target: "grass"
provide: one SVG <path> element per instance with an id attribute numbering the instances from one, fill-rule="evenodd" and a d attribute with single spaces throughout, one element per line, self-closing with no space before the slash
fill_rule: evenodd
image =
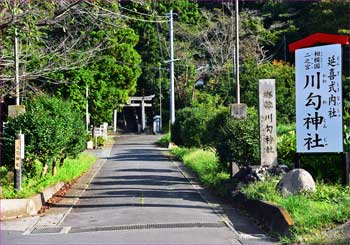
<path id="1" fill-rule="evenodd" d="M 166 147 L 167 148 L 170 142 L 171 138 L 171 137 L 170 133 L 166 133 L 168 134 L 163 135 L 159 140 L 157 143 L 162 147 Z"/>
<path id="2" fill-rule="evenodd" d="M 13 186 L 13 183 L 6 183 L 5 179 L 1 181 L 3 182 L 2 189 L 2 198 L 6 199 L 15 198 L 26 198 L 31 196 L 42 191 L 47 187 L 51 186 L 59 182 L 68 182 L 73 180 L 78 177 L 84 172 L 88 170 L 96 160 L 97 158 L 90 154 L 86 153 L 82 153 L 75 159 L 66 159 L 62 167 L 57 167 L 57 172 L 56 176 L 52 176 L 51 174 L 47 174 L 44 178 L 35 177 L 37 178 L 23 178 L 21 191 L 16 191 Z M 37 174 L 40 170 L 42 165 L 38 162 L 36 162 Z M 6 169 L 2 169 L 2 177 L 6 175 L 5 173 Z"/>
<path id="3" fill-rule="evenodd" d="M 191 148 L 191 149 L 179 147 L 175 147 L 171 149 L 172 153 L 196 174 L 200 180 L 205 186 L 217 188 L 222 181 L 229 179 L 229 174 L 221 170 L 219 161 L 215 151 L 211 150 L 212 149 L 206 150 Z"/>
<path id="4" fill-rule="evenodd" d="M 281 242 L 292 243 L 296 242 L 307 243 L 329 243 L 330 241 L 323 239 L 322 236 L 325 230 L 333 228 L 337 225 L 344 223 L 350 219 L 350 186 L 346 187 L 321 183 L 317 184 L 315 193 L 305 193 L 298 195 L 292 195 L 285 197 L 282 196 L 274 189 L 279 179 L 273 178 L 263 182 L 257 182 L 244 187 L 242 190 L 249 198 L 262 200 L 272 202 L 286 209 L 290 214 L 295 223 L 295 224 L 292 228 L 292 237 L 288 238 L 281 238 Z M 332 242 L 338 242 L 333 240 Z"/>
<path id="5" fill-rule="evenodd" d="M 350 220 L 350 186 L 345 187 L 335 184 L 316 183 L 316 192 L 312 193 L 305 193 L 298 195 L 292 195 L 285 197 L 281 196 L 275 189 L 279 179 L 275 177 L 261 182 L 256 182 L 246 186 L 242 190 L 249 198 L 262 200 L 274 203 L 279 206 L 285 208 L 290 214 L 295 224 L 291 228 L 292 237 L 280 237 L 280 242 L 285 243 L 302 243 L 345 244 L 349 243 L 344 236 L 328 237 L 324 232 Z M 223 181 L 229 180 L 229 174 L 221 171 L 220 164 L 214 150 L 210 149 L 206 150 L 191 148 L 173 147 L 170 152 L 196 173 L 202 183 L 207 186 L 212 187 L 220 191 Z"/>

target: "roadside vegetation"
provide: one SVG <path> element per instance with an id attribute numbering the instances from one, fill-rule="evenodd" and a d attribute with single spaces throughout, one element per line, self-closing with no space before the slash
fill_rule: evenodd
<path id="1" fill-rule="evenodd" d="M 346 222 L 350 219 L 350 186 L 344 187 L 338 184 L 334 184 L 317 182 L 315 193 L 306 193 L 284 197 L 276 190 L 276 186 L 280 178 L 274 177 L 259 182 L 255 182 L 245 186 L 241 190 L 248 198 L 266 201 L 273 203 L 286 209 L 292 217 L 294 224 L 291 229 L 291 237 L 279 237 L 280 242 L 287 243 L 322 243 L 326 244 L 333 243 L 348 243 L 342 237 L 328 238 L 325 234 L 326 231 Z M 170 151 L 197 175 L 202 184 L 213 189 L 220 195 L 226 195 L 228 198 L 231 186 L 226 184 L 229 179 L 229 173 L 220 168 L 219 159 L 213 149 L 206 150 L 195 148 L 174 147 Z"/>
<path id="2" fill-rule="evenodd" d="M 336 225 L 345 223 L 346 221 L 350 220 L 350 186 L 344 187 L 337 184 L 328 184 L 320 182 L 317 182 L 316 187 L 316 192 L 312 193 L 305 193 L 298 195 L 292 195 L 284 197 L 278 193 L 275 188 L 279 180 L 277 177 L 260 182 L 256 182 L 246 186 L 241 190 L 248 198 L 262 200 L 274 203 L 281 207 L 285 208 L 289 213 L 295 223 L 291 229 L 292 236 L 290 238 L 286 237 L 281 237 L 281 242 L 288 243 L 323 243 L 336 242 L 334 241 L 328 241 L 324 235 L 325 231 L 335 227 Z"/>
<path id="3" fill-rule="evenodd" d="M 164 61 L 168 59 L 169 25 L 167 16 L 172 9 L 177 14 L 174 23 L 175 55 L 181 61 L 174 64 L 176 84 L 174 91 L 177 111 L 175 124 L 171 126 L 171 133 L 163 137 L 160 144 L 167 147 L 169 140 L 180 146 L 172 152 L 195 172 L 203 183 L 211 187 L 225 189 L 229 183 L 228 176 L 230 163 L 235 162 L 238 166 L 259 165 L 258 84 L 259 79 L 275 79 L 278 132 L 278 163 L 292 167 L 295 150 L 295 92 L 294 57 L 287 50 L 289 44 L 316 32 L 344 35 L 350 35 L 348 1 L 244 1 L 240 6 L 240 82 L 241 102 L 248 105 L 248 119 L 232 120 L 228 107 L 237 100 L 237 93 L 233 75 L 235 53 L 232 44 L 236 34 L 231 20 L 235 13 L 235 6 L 228 1 L 191 1 L 187 0 L 167 1 L 111 1 L 81 1 L 62 0 L 54 1 L 0 1 L 0 19 L 2 60 L 0 98 L 0 106 L 13 104 L 16 91 L 14 37 L 17 32 L 20 45 L 17 57 L 20 64 L 20 103 L 26 105 L 26 112 L 12 119 L 0 114 L 7 121 L 1 140 L 4 158 L 1 173 L 4 197 L 26 196 L 34 189 L 38 190 L 60 178 L 65 179 L 72 169 L 78 169 L 77 175 L 86 168 L 81 166 L 91 161 L 81 159 L 71 163 L 66 159 L 85 158 L 81 154 L 86 146 L 87 137 L 83 121 L 85 110 L 88 104 L 91 126 L 111 121 L 115 107 L 127 103 L 129 96 L 156 95 L 153 108 L 163 108 L 163 126 L 169 118 L 169 92 L 161 89 L 169 87 L 169 70 Z M 328 154 L 324 156 L 302 156 L 302 167 L 310 172 L 318 184 L 327 183 L 324 187 L 319 187 L 321 196 L 330 189 L 336 192 L 335 206 L 343 202 L 349 196 L 348 189 L 343 189 L 338 186 L 341 176 L 341 160 L 339 154 Z M 335 210 L 328 205 L 334 199 L 322 200 L 325 216 L 314 218 L 318 228 L 302 225 L 308 220 L 306 212 L 301 219 L 294 213 L 298 224 L 291 241 L 298 241 L 297 237 L 348 219 L 345 211 L 335 218 L 329 213 Z M 11 184 L 11 175 L 14 171 L 14 137 L 21 132 L 25 134 L 25 160 L 23 164 L 24 190 L 20 194 L 5 186 Z M 291 198 L 289 205 L 307 200 L 321 201 L 319 197 L 302 195 Z M 261 192 L 259 196 L 250 192 L 254 198 L 274 197 L 271 187 L 266 186 L 267 193 Z M 343 69 L 343 92 L 348 90 L 349 70 Z M 99 137 L 94 143 L 97 148 L 106 143 Z M 344 112 L 349 109 L 349 98 L 344 98 Z M 344 115 L 344 125 L 349 125 L 350 115 Z M 344 57 L 344 68 L 349 64 L 348 57 Z M 349 129 L 345 126 L 345 133 L 349 138 Z M 350 148 L 346 140 L 345 149 Z M 7 107 L 0 111 L 5 114 Z"/>
<path id="4" fill-rule="evenodd" d="M 159 139 L 158 144 L 159 146 L 167 148 L 168 147 L 171 140 L 171 136 L 170 133 L 168 133 L 164 135 Z"/>
<path id="5" fill-rule="evenodd" d="M 82 153 L 77 157 L 73 159 L 65 159 L 62 166 L 57 167 L 57 174 L 54 176 L 48 173 L 45 177 L 41 177 L 41 173 L 43 165 L 40 161 L 35 161 L 34 166 L 34 177 L 24 176 L 22 184 L 22 190 L 20 191 L 15 190 L 13 186 L 13 174 L 9 174 L 8 169 L 4 166 L 0 168 L 1 173 L 2 197 L 0 197 L 5 199 L 20 198 L 26 198 L 38 193 L 42 191 L 47 187 L 51 186 L 59 182 L 63 182 L 67 183 L 72 181 L 83 174 L 86 171 L 95 163 L 96 157 L 90 154 L 86 153 Z"/>
<path id="6" fill-rule="evenodd" d="M 83 120 L 81 114 L 74 108 L 70 102 L 62 100 L 58 98 L 45 95 L 39 95 L 26 102 L 26 111 L 14 118 L 9 119 L 4 131 L 3 139 L 4 159 L 4 163 L 1 170 L 2 198 L 16 198 L 27 197 L 43 190 L 43 189 L 60 181 L 68 182 L 79 176 L 91 166 L 95 162 L 96 158 L 86 153 L 82 154 L 86 147 L 87 137 Z M 22 191 L 15 191 L 13 185 L 14 173 L 14 143 L 16 135 L 21 132 L 25 134 L 25 158 L 22 164 Z"/>
<path id="7" fill-rule="evenodd" d="M 199 178 L 200 180 L 205 186 L 218 189 L 220 185 L 224 181 L 229 179 L 229 174 L 220 168 L 219 160 L 216 155 L 215 151 L 212 149 L 205 150 L 193 148 L 192 149 L 179 147 L 175 147 L 171 149 L 171 153 L 173 154 L 195 173 Z"/>
<path id="8" fill-rule="evenodd" d="M 232 119 L 227 109 L 213 103 L 199 104 L 194 103 L 193 105 L 177 112 L 177 119 L 172 129 L 171 139 L 178 146 L 171 149 L 172 153 L 187 166 L 195 172 L 202 183 L 206 186 L 215 189 L 218 194 L 223 194 L 229 197 L 233 187 L 229 175 L 229 162 L 236 162 L 239 167 L 250 165 L 260 165 L 259 156 L 259 135 L 257 110 L 253 107 L 249 107 L 247 119 Z M 242 192 L 249 198 L 271 202 L 284 208 L 289 212 L 295 224 L 290 231 L 292 236 L 279 238 L 281 242 L 290 243 L 329 243 L 342 242 L 343 237 L 329 238 L 324 235 L 326 231 L 350 220 L 350 187 L 343 187 L 339 184 L 341 180 L 341 162 L 338 154 L 329 154 L 323 157 L 315 156 L 302 157 L 302 167 L 311 173 L 317 184 L 317 191 L 313 193 L 306 193 L 284 197 L 279 194 L 275 188 L 279 179 L 275 178 L 249 184 L 243 187 Z M 295 150 L 295 125 L 291 123 L 279 123 L 277 130 L 278 138 L 277 147 L 279 164 L 285 164 L 291 169 L 293 165 L 293 161 Z M 215 98 L 208 96 L 206 98 L 215 102 Z"/>

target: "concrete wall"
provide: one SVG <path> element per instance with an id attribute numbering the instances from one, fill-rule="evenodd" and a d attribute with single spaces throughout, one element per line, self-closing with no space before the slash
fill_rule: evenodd
<path id="1" fill-rule="evenodd" d="M 61 182 L 53 186 L 45 189 L 44 191 L 29 198 L 23 199 L 0 199 L 0 220 L 12 219 L 15 218 L 36 215 L 43 205 L 65 184 Z"/>

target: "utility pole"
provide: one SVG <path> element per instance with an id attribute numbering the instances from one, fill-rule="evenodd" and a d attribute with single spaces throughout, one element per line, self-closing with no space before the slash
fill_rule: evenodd
<path id="1" fill-rule="evenodd" d="M 88 101 L 89 92 L 88 85 L 86 85 L 86 131 L 88 134 L 89 130 L 89 99 Z"/>
<path id="2" fill-rule="evenodd" d="M 174 58 L 173 39 L 173 10 L 170 10 L 170 121 L 172 125 L 174 124 L 175 120 L 175 102 L 174 83 Z"/>
<path id="3" fill-rule="evenodd" d="M 19 85 L 19 65 L 18 48 L 18 31 L 16 27 L 15 31 L 14 44 L 14 53 L 15 71 L 15 75 L 16 93 L 16 104 L 17 106 L 20 105 Z"/>
<path id="4" fill-rule="evenodd" d="M 158 69 L 159 67 L 159 103 L 160 119 L 160 133 L 162 130 L 162 92 L 161 77 L 161 66 L 160 63 Z"/>
<path id="5" fill-rule="evenodd" d="M 237 92 L 237 104 L 240 104 L 240 86 L 239 61 L 239 0 L 236 0 L 236 9 L 235 13 L 236 17 L 236 58 L 236 74 Z"/>
<path id="6" fill-rule="evenodd" d="M 235 90 L 234 85 L 235 87 L 236 71 L 236 48 L 235 44 L 233 44 L 233 48 L 232 53 L 233 54 L 232 61 L 232 82 L 233 82 L 232 87 L 232 91 L 233 101 L 231 102 L 235 103 L 234 98 L 235 94 Z M 233 15 L 234 2 L 233 2 L 234 0 L 231 1 L 232 7 L 231 23 L 232 33 L 232 43 L 236 42 L 235 41 L 235 34 L 234 36 L 235 30 L 234 31 L 235 24 L 235 19 Z"/>

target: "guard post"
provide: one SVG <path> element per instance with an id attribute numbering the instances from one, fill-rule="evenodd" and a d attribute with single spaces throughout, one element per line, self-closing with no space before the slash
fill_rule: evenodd
<path id="1" fill-rule="evenodd" d="M 24 157 L 24 135 L 22 134 L 18 134 L 17 136 L 16 134 L 15 145 L 15 173 L 14 184 L 14 188 L 19 191 L 22 189 L 22 164 Z"/>

